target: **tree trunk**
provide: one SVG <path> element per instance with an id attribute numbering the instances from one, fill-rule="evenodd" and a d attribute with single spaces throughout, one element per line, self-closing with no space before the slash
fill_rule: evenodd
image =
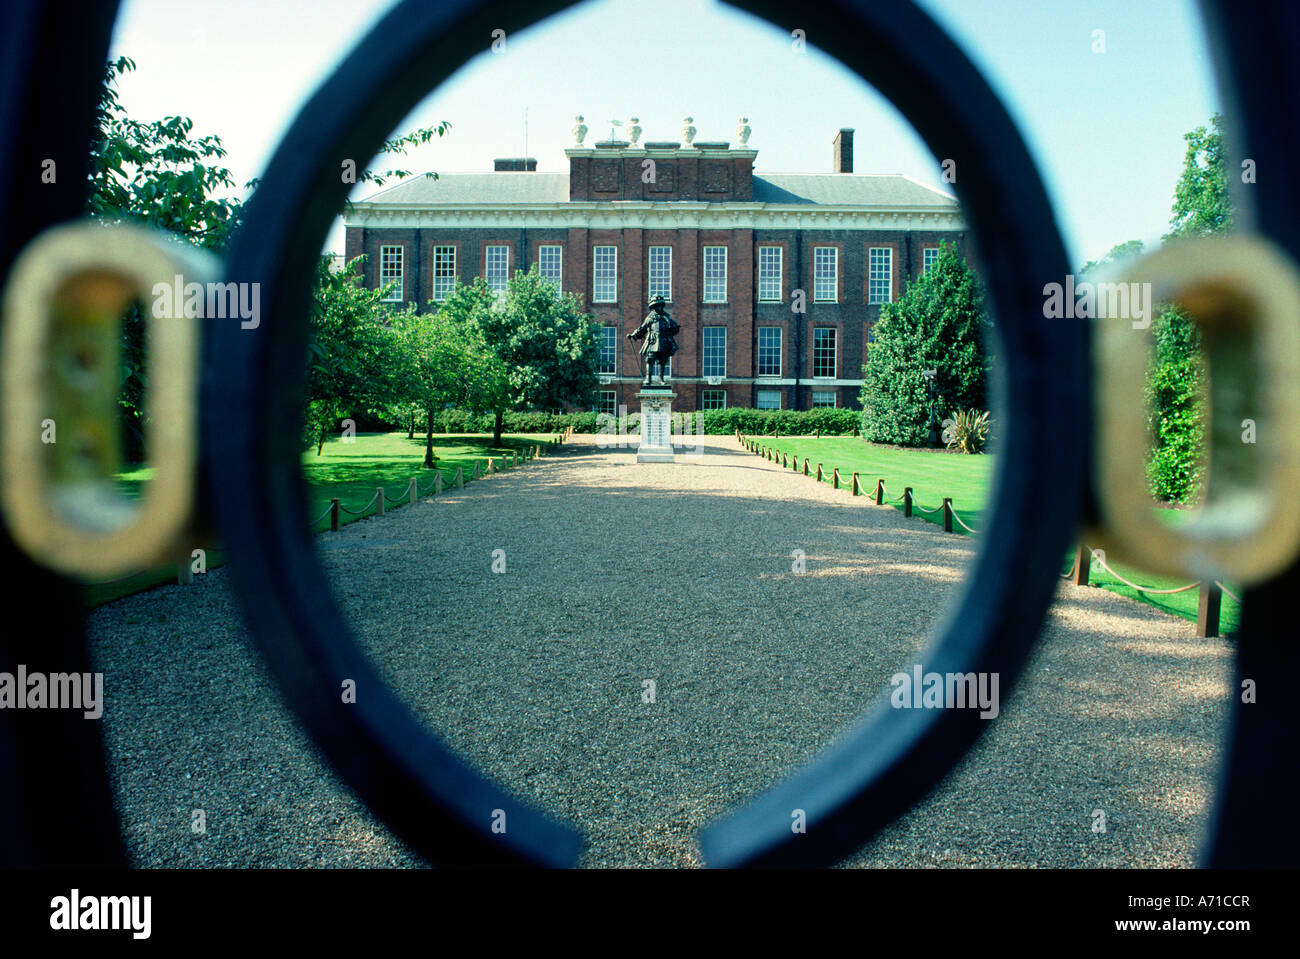
<path id="1" fill-rule="evenodd" d="M 429 469 L 433 468 L 434 464 L 433 453 L 433 442 L 432 438 L 433 430 L 433 415 L 432 411 L 427 411 L 426 416 L 427 420 L 426 425 L 426 447 L 424 464 L 424 468 Z"/>
<path id="2" fill-rule="evenodd" d="M 325 429 L 323 425 L 319 430 L 318 435 L 318 440 L 317 453 L 318 457 L 322 455 L 323 445 L 325 438 Z"/>
<path id="3" fill-rule="evenodd" d="M 503 410 L 496 411 L 494 428 L 493 447 L 501 447 L 502 443 L 503 424 L 504 414 Z"/>
<path id="4" fill-rule="evenodd" d="M 408 422 L 408 439 L 413 439 L 414 435 L 415 426 L 414 409 L 411 409 L 409 413 Z"/>

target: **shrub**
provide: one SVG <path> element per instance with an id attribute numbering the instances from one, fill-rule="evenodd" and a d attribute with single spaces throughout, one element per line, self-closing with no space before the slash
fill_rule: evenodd
<path id="1" fill-rule="evenodd" d="M 983 452 L 988 442 L 990 426 L 990 414 L 986 411 L 981 412 L 973 408 L 963 412 L 955 411 L 952 417 L 944 422 L 944 431 L 943 438 L 949 449 L 957 449 L 964 453 L 972 454 Z"/>
<path id="2" fill-rule="evenodd" d="M 975 272 L 946 244 L 931 269 L 908 283 L 900 299 L 882 306 L 863 370 L 864 383 L 861 393 L 862 436 L 872 441 L 916 447 L 928 443 L 934 410 L 980 408 L 986 406 L 985 379 L 992 361 L 989 354 L 991 327 L 983 305 L 983 289 Z M 933 404 L 925 371 L 935 369 Z"/>

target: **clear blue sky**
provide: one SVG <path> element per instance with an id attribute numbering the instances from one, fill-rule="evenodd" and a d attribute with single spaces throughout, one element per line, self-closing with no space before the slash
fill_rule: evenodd
<path id="1" fill-rule="evenodd" d="M 412 171 L 487 171 L 494 157 L 524 155 L 526 107 L 528 152 L 542 169 L 562 173 L 574 115 L 582 112 L 589 126 L 588 143 L 608 136 L 610 118 L 639 117 L 645 140 L 678 140 L 682 116 L 693 115 L 699 139 L 733 141 L 737 116 L 749 117 L 758 172 L 830 172 L 831 139 L 841 126 L 857 129 L 856 170 L 863 173 L 903 173 L 940 187 L 938 164 L 889 102 L 809 42 L 806 54 L 795 54 L 789 37 L 798 17 L 778 28 L 706 0 L 593 0 L 507 39 L 503 53 L 485 51 L 416 108 L 400 129 L 450 120 L 451 134 L 399 163 Z M 1132 238 L 1155 242 L 1166 228 L 1187 132 L 1220 109 L 1199 14 L 1190 0 L 921 0 L 990 78 L 1021 126 L 1049 186 L 1074 265 L 1099 257 L 1115 244 Z M 195 119 L 195 133 L 220 135 L 229 151 L 227 163 L 241 183 L 259 174 L 296 110 L 357 39 L 392 5 L 381 0 L 126 0 L 115 33 L 112 53 L 131 56 L 139 68 L 122 82 L 122 101 L 138 120 L 179 113 Z M 657 70 L 653 89 L 641 76 L 652 49 Z M 1093 30 L 1105 30 L 1106 52 L 1093 53 Z M 341 251 L 343 230 L 337 224 L 325 247 Z"/>

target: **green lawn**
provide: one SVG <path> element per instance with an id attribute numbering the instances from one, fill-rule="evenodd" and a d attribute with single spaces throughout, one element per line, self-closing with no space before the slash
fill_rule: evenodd
<path id="1" fill-rule="evenodd" d="M 408 502 L 408 482 L 415 475 L 422 496 L 428 496 L 434 482 L 434 470 L 422 469 L 426 438 L 418 432 L 412 440 L 403 432 L 359 434 L 350 443 L 337 438 L 327 441 L 319 457 L 313 448 L 302 455 L 303 473 L 309 489 L 308 516 L 313 519 L 322 515 L 336 496 L 343 507 L 359 512 L 370 503 L 379 485 L 385 488 L 386 509 L 397 509 Z M 502 457 L 518 452 L 522 464 L 524 451 L 538 445 L 545 451 L 555 439 L 554 435 L 510 434 L 503 436 L 502 446 L 493 446 L 488 435 L 434 434 L 434 451 L 445 488 L 454 484 L 457 466 L 468 483 L 476 462 L 483 473 L 491 456 L 500 470 Z M 93 607 L 136 592 L 176 580 L 176 570 L 170 566 L 147 570 L 118 582 L 86 586 L 86 605 Z M 119 486 L 129 495 L 138 496 L 153 472 L 149 467 L 123 471 L 118 477 Z M 207 563 L 209 569 L 221 565 L 226 558 L 223 549 L 208 548 Z M 314 533 L 330 529 L 327 515 L 312 526 Z M 341 525 L 363 518 L 340 511 Z M 372 504 L 362 515 L 373 515 L 376 507 Z"/>
<path id="2" fill-rule="evenodd" d="M 965 455 L 933 450 L 897 449 L 868 443 L 856 437 L 749 437 L 763 446 L 797 458 L 800 472 L 808 459 L 810 477 L 815 475 L 818 462 L 823 466 L 824 482 L 830 483 L 833 468 L 839 468 L 842 487 L 848 489 L 853 471 L 858 472 L 863 495 L 870 495 L 878 479 L 884 479 L 886 501 L 901 511 L 903 490 L 907 485 L 913 487 L 914 518 L 942 526 L 942 511 L 920 512 L 941 506 L 944 497 L 951 497 L 954 512 L 972 529 L 981 531 L 996 458 L 990 455 Z M 1198 590 L 1168 595 L 1151 595 L 1130 589 L 1093 561 L 1089 582 L 1190 620 L 1196 620 Z M 1189 580 L 1176 581 L 1127 566 L 1111 564 L 1124 578 L 1146 587 L 1161 589 L 1185 586 Z M 1239 604 L 1225 594 L 1221 606 L 1220 632 L 1226 634 L 1237 631 L 1240 614 Z M 1175 523 L 1186 519 L 1186 513 L 1159 509 L 1160 518 Z M 1070 570 L 1073 551 L 1062 561 L 1061 573 Z M 1240 596 L 1240 590 L 1228 583 L 1229 589 Z M 953 530 L 966 535 L 956 522 Z"/>

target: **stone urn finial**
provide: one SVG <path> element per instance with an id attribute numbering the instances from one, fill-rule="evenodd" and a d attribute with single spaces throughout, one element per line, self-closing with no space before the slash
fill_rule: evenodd
<path id="1" fill-rule="evenodd" d="M 739 147 L 743 148 L 747 146 L 749 137 L 752 131 L 748 123 L 748 118 L 743 116 L 738 118 L 738 124 L 736 130 L 736 135 Z"/>
<path id="2" fill-rule="evenodd" d="M 642 128 L 639 124 L 639 118 L 635 116 L 629 118 L 629 123 L 627 128 L 628 138 L 632 147 L 636 148 L 637 144 L 642 132 Z"/>
<path id="3" fill-rule="evenodd" d="M 687 116 L 683 118 L 681 132 L 682 140 L 685 146 L 691 146 L 697 130 L 693 123 L 693 117 Z"/>
<path id="4" fill-rule="evenodd" d="M 584 118 L 582 114 L 575 117 L 576 122 L 571 131 L 574 135 L 576 147 L 583 147 L 583 142 L 588 130 L 587 125 L 583 122 Z"/>

